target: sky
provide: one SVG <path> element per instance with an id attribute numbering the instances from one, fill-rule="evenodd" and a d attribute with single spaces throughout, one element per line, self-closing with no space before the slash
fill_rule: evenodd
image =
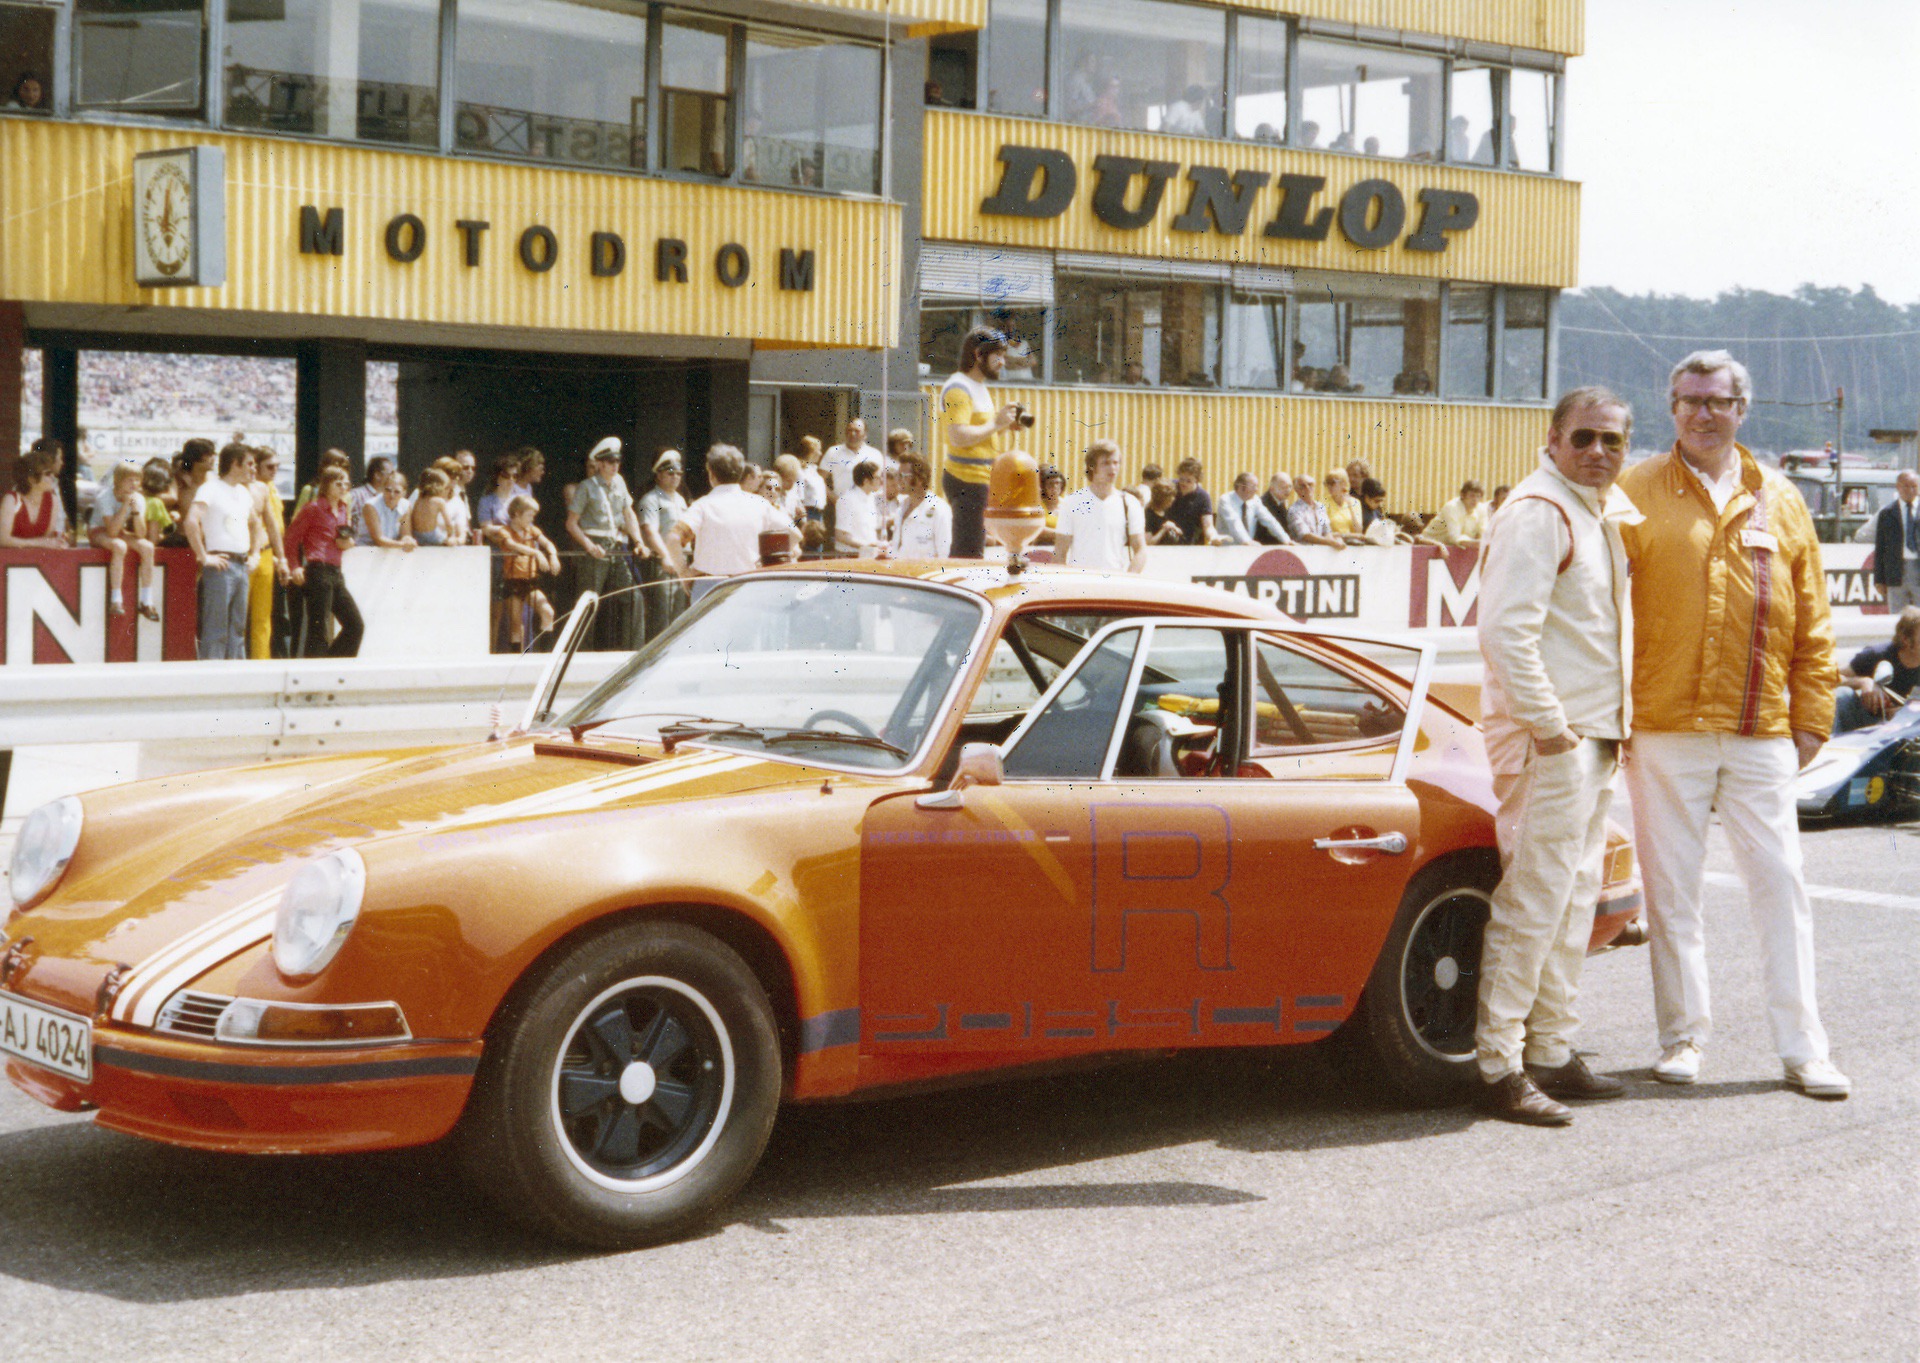
<path id="1" fill-rule="evenodd" d="M 1707 297 L 1737 286 L 1786 293 L 1801 284 L 1872 288 L 1892 303 L 1920 301 L 1920 0 L 1586 0 L 1586 54 L 1569 62 L 1565 156 L 1568 176 L 1582 182 L 1581 285 Z"/>

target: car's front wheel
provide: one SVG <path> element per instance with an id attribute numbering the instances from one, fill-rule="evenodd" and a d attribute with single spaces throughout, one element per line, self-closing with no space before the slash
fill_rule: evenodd
<path id="1" fill-rule="evenodd" d="M 1492 890 L 1499 880 L 1497 863 L 1464 858 L 1425 871 L 1410 884 L 1353 1021 L 1384 1080 L 1402 1099 L 1423 1104 L 1443 1103 L 1465 1095 L 1474 1076 L 1475 1033 L 1482 946 Z"/>
<path id="2" fill-rule="evenodd" d="M 710 1218 L 748 1178 L 765 1147 L 777 1109 L 782 1077 L 777 1031 L 765 991 L 739 955 L 710 935 L 677 922 L 651 921 L 629 924 L 584 940 L 549 960 L 503 1012 L 491 1035 L 462 1130 L 464 1164 L 480 1188 L 519 1221 L 544 1234 L 600 1248 L 632 1248 L 682 1235 Z"/>

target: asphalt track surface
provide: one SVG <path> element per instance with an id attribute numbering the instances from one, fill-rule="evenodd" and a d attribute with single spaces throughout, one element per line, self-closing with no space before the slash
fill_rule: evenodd
<path id="1" fill-rule="evenodd" d="M 784 1113 L 765 1163 L 727 1216 L 705 1236 L 645 1252 L 592 1256 L 513 1233 L 429 1154 L 254 1161 L 166 1149 L 43 1110 L 8 1087 L 0 1097 L 0 1359 L 37 1360 L 796 1359 L 1904 1359 L 1920 1358 L 1920 1016 L 1920 829 L 1826 831 L 1807 838 L 1824 1017 L 1856 1092 L 1847 1103 L 1818 1103 L 1782 1089 L 1756 987 L 1756 943 L 1719 834 L 1710 860 L 1709 931 L 1719 1032 L 1693 1089 L 1654 1085 L 1646 952 L 1630 948 L 1588 962 L 1583 1048 L 1632 1090 L 1557 1132 L 1503 1125 L 1462 1110 L 1396 1111 L 1315 1050 L 1197 1055 L 1074 1076 L 1012 1080 L 937 1096 Z"/>

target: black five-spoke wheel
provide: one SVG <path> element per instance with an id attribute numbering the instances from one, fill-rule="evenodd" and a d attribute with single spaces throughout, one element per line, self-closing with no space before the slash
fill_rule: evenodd
<path id="1" fill-rule="evenodd" d="M 617 985 L 584 1009 L 556 1069 L 555 1116 L 571 1152 L 587 1174 L 613 1186 L 640 1187 L 684 1171 L 731 1101 L 733 1076 L 729 1040 L 713 1006 L 678 982 L 651 977 Z"/>
<path id="2" fill-rule="evenodd" d="M 643 919 L 611 927 L 551 952 L 515 991 L 489 1031 L 482 1063 L 461 1129 L 459 1149 L 471 1178 L 509 1213 L 540 1232 L 596 1247 L 631 1248 L 684 1234 L 712 1216 L 752 1173 L 771 1131 L 784 1078 L 777 1031 L 765 988 L 740 956 L 711 934 L 679 922 Z"/>
<path id="3" fill-rule="evenodd" d="M 1416 922 L 1405 949 L 1401 971 L 1401 996 L 1407 1024 L 1417 1042 L 1433 1055 L 1448 1062 L 1459 1062 L 1473 1055 L 1482 942 L 1490 908 L 1486 895 L 1478 890 L 1455 890 L 1429 903 Z"/>
<path id="4" fill-rule="evenodd" d="M 1491 888 L 1498 882 L 1498 864 L 1489 851 L 1487 855 L 1451 858 L 1418 874 L 1404 893 L 1398 915 L 1373 969 L 1356 1014 L 1343 1031 L 1370 1055 L 1373 1066 L 1400 1098 L 1418 1103 L 1442 1103 L 1459 1097 L 1472 1084 L 1482 940 L 1489 911 Z"/>

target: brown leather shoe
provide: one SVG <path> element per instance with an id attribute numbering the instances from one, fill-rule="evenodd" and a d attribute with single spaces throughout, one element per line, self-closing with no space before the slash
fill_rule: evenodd
<path id="1" fill-rule="evenodd" d="M 1512 1073 L 1498 1080 L 1482 1082 L 1482 1105 L 1493 1115 L 1501 1119 L 1523 1124 L 1542 1126 L 1567 1126 L 1573 1122 L 1573 1113 L 1566 1107 L 1543 1094 L 1523 1069 Z"/>
<path id="2" fill-rule="evenodd" d="M 1554 1069 L 1528 1064 L 1525 1069 L 1543 1093 L 1557 1099 L 1598 1100 L 1620 1097 L 1625 1091 L 1625 1084 L 1620 1079 L 1593 1073 L 1580 1055 L 1576 1052 L 1565 1065 Z"/>

